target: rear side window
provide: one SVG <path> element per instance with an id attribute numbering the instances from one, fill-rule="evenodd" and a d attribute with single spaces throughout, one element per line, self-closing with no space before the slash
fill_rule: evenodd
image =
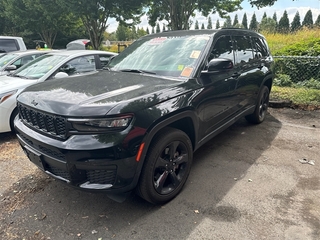
<path id="1" fill-rule="evenodd" d="M 265 44 L 260 38 L 254 37 L 253 39 L 252 37 L 254 47 L 255 49 L 255 58 L 258 59 L 263 57 L 267 57 L 269 54 L 268 55 L 268 50 Z"/>
<path id="2" fill-rule="evenodd" d="M 13 39 L 0 39 L 0 53 L 3 52 L 9 52 L 13 51 L 20 50 L 18 45 L 17 45 L 15 40 Z"/>
<path id="3" fill-rule="evenodd" d="M 253 50 L 251 42 L 251 38 L 248 36 L 234 36 L 234 38 L 236 46 L 236 52 L 235 50 L 236 56 L 236 64 L 242 64 L 247 63 L 253 60 L 254 56 L 253 55 Z"/>

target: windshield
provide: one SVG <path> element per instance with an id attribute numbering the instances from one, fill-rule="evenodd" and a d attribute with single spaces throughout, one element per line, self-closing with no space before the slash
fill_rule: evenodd
<path id="1" fill-rule="evenodd" d="M 23 66 L 16 71 L 15 72 L 12 76 L 19 77 L 27 79 L 38 79 L 45 75 L 47 73 L 53 68 L 63 61 L 68 56 L 55 55 L 51 55 L 47 54 L 37 58 L 33 61 Z"/>
<path id="2" fill-rule="evenodd" d="M 127 71 L 139 73 L 143 73 L 177 77 L 190 77 L 204 48 L 209 40 L 209 36 L 205 35 L 198 35 L 196 36 L 183 36 L 152 38 L 146 38 L 136 41 L 119 55 L 112 60 L 108 66 L 110 70 L 123 71 Z"/>
<path id="3" fill-rule="evenodd" d="M 13 54 L 5 54 L 7 55 L 0 56 L 0 68 L 2 68 L 4 66 L 13 59 L 17 57 L 19 55 Z"/>

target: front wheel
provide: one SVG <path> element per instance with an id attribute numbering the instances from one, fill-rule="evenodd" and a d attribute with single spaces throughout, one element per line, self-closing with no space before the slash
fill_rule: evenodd
<path id="1" fill-rule="evenodd" d="M 181 130 L 170 128 L 165 128 L 155 139 L 151 145 L 146 158 L 137 189 L 139 195 L 146 200 L 154 204 L 162 204 L 171 200 L 180 192 L 188 177 L 191 168 L 193 155 L 193 151 L 191 142 L 188 136 Z"/>
<path id="2" fill-rule="evenodd" d="M 262 88 L 258 98 L 258 102 L 255 108 L 255 110 L 253 114 L 246 116 L 246 120 L 249 122 L 253 123 L 258 124 L 264 121 L 265 117 L 266 116 L 269 102 L 269 90 L 267 86 L 263 86 L 263 88 Z"/>

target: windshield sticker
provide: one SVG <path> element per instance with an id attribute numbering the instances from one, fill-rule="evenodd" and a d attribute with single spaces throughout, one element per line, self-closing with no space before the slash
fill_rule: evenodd
<path id="1" fill-rule="evenodd" d="M 201 51 L 194 50 L 194 52 L 193 50 L 190 56 L 190 58 L 198 59 L 201 52 Z"/>
<path id="2" fill-rule="evenodd" d="M 184 65 L 178 65 L 178 70 L 181 71 L 184 69 Z"/>
<path id="3" fill-rule="evenodd" d="M 161 38 L 156 38 L 152 39 L 149 43 L 149 45 L 159 45 L 163 43 L 167 38 L 165 37 L 159 37 Z"/>
<path id="4" fill-rule="evenodd" d="M 181 73 L 180 75 L 184 77 L 190 77 L 190 76 L 192 72 L 193 68 L 187 67 L 185 67 Z"/>

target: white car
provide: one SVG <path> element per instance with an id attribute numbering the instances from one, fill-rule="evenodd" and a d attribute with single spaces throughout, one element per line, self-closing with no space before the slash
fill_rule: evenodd
<path id="1" fill-rule="evenodd" d="M 0 76 L 9 74 L 9 73 L 14 71 L 24 65 L 40 56 L 50 52 L 53 50 L 27 50 L 25 51 L 16 51 L 7 53 L 0 57 Z"/>
<path id="2" fill-rule="evenodd" d="M 65 50 L 50 53 L 43 55 L 28 63 L 9 75 L 4 76 L 0 76 L 0 133 L 14 130 L 13 129 L 13 121 L 18 112 L 16 108 L 16 97 L 26 87 L 37 83 L 53 79 L 61 78 L 69 76 L 75 76 L 92 72 L 102 69 L 116 53 L 96 50 Z"/>

